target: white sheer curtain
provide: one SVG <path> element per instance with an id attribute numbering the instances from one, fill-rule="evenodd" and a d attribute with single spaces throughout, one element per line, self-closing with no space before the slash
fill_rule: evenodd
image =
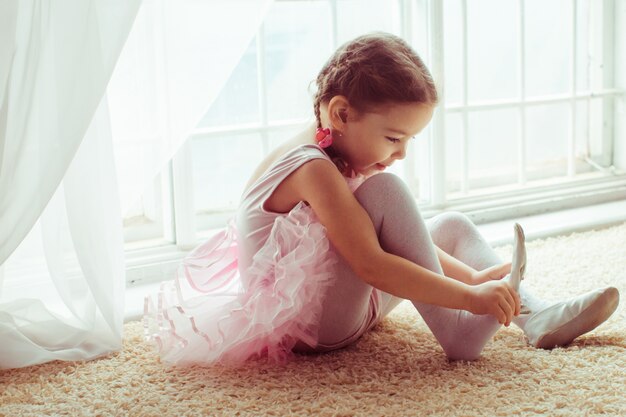
<path id="1" fill-rule="evenodd" d="M 34 224 L 60 182 L 85 134 L 96 109 L 100 102 L 123 44 L 127 37 L 139 6 L 139 1 L 115 0 L 111 2 L 70 0 L 60 2 L 48 1 L 14 1 L 2 1 L 0 12 L 3 21 L 1 26 L 0 97 L 2 105 L 0 113 L 0 132 L 2 136 L 0 176 L 0 264 L 14 250 Z"/>
<path id="2" fill-rule="evenodd" d="M 0 290 L 0 367 L 19 367 L 55 359 L 85 359 L 98 356 L 121 346 L 121 315 L 117 305 L 124 289 L 118 278 L 124 270 L 117 191 L 111 169 L 113 159 L 105 103 L 102 98 L 117 58 L 128 35 L 139 6 L 140 1 L 31 1 L 18 0 L 1 2 L 0 13 L 4 24 L 0 28 L 0 38 L 3 42 L 0 66 L 0 153 L 0 263 L 4 266 Z M 39 219 L 32 233 L 25 237 Z M 8 258 L 21 243 L 20 249 Z"/>
<path id="3" fill-rule="evenodd" d="M 14 0 L 0 3 L 0 368 L 22 367 L 52 360 L 81 360 L 94 358 L 121 348 L 124 292 L 125 283 L 121 213 L 175 152 L 219 92 L 256 31 L 272 0 L 246 0 L 201 2 L 190 0 L 72 0 L 58 1 Z M 139 161 L 144 161 L 136 174 L 116 180 L 116 172 L 125 172 Z M 124 159 L 130 145 L 133 155 Z"/>
<path id="4" fill-rule="evenodd" d="M 131 33 L 123 50 L 107 91 L 118 174 L 125 180 L 119 183 L 123 214 L 129 209 L 145 186 L 149 184 L 180 147 L 190 131 L 195 127 L 218 95 L 255 35 L 273 1 L 269 0 L 144 0 Z"/>

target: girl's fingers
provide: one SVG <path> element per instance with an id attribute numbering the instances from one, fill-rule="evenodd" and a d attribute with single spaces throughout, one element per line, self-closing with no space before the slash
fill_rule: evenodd
<path id="1" fill-rule="evenodd" d="M 508 326 L 515 312 L 515 301 L 512 288 L 509 287 L 511 286 L 505 285 L 506 290 L 503 295 L 503 307 L 506 313 L 506 321 L 505 325 Z"/>
<path id="2" fill-rule="evenodd" d="M 508 301 L 509 300 L 503 300 L 505 301 L 500 304 L 502 311 L 503 311 L 505 316 L 503 324 L 506 326 L 509 326 L 512 317 L 513 311 L 513 310 L 511 306 Z"/>
<path id="3" fill-rule="evenodd" d="M 519 315 L 520 305 L 519 301 L 519 297 L 516 291 L 512 289 L 510 290 L 510 294 L 511 300 L 510 298 L 511 305 L 510 303 L 511 309 L 511 316 L 509 319 L 509 324 L 512 320 L 512 318 Z"/>
<path id="4" fill-rule="evenodd" d="M 500 323 L 504 325 L 506 325 L 507 321 L 507 314 L 506 307 L 501 307 L 502 315 Z"/>
<path id="5" fill-rule="evenodd" d="M 519 295 L 518 292 L 509 286 L 508 288 L 509 292 L 508 296 L 510 297 L 509 302 L 513 309 L 514 316 L 518 316 L 520 314 L 521 308 L 521 300 Z"/>
<path id="6" fill-rule="evenodd" d="M 499 306 L 498 307 L 497 311 L 493 314 L 494 318 L 500 323 L 498 324 L 504 324 L 506 320 L 506 316 L 503 309 Z"/>
<path id="7" fill-rule="evenodd" d="M 511 288 L 509 288 L 509 290 L 507 293 L 507 301 L 509 304 L 513 313 L 516 311 L 516 300 L 515 291 Z"/>

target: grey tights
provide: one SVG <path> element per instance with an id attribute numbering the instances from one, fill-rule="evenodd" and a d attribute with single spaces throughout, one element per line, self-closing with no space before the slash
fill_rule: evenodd
<path id="1" fill-rule="evenodd" d="M 384 173 L 369 178 L 355 191 L 355 196 L 371 217 L 382 248 L 386 251 L 400 256 L 439 274 L 443 273 L 435 249 L 434 244 L 449 254 L 475 269 L 480 270 L 502 262 L 468 218 L 458 212 L 448 212 L 434 217 L 426 224 L 419 213 L 418 208 L 406 185 L 395 175 Z M 318 351 L 332 350 L 352 343 L 403 300 L 383 292 L 378 312 L 372 311 L 370 300 L 374 288 L 361 280 L 341 257 L 337 266 L 338 279 L 335 286 L 331 288 L 323 303 Z M 446 308 L 417 302 L 412 302 L 449 358 L 455 360 L 472 360 L 478 358 L 483 348 L 500 326 L 496 319 L 487 315 L 475 315 L 466 311 Z"/>

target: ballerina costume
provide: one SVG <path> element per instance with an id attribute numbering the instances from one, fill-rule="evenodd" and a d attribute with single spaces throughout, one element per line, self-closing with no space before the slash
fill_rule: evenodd
<path id="1" fill-rule="evenodd" d="M 183 259 L 173 280 L 162 283 L 158 295 L 146 297 L 144 308 L 144 328 L 146 340 L 154 343 L 163 362 L 175 365 L 226 363 L 239 364 L 251 358 L 264 357 L 274 362 L 285 362 L 291 355 L 296 344 L 316 348 L 318 340 L 318 330 L 324 296 L 336 277 L 332 269 L 338 259 L 327 238 L 325 229 L 306 202 L 300 202 L 288 213 L 274 213 L 264 209 L 264 204 L 283 180 L 305 163 L 314 159 L 324 159 L 333 163 L 323 149 L 316 145 L 302 145 L 291 150 L 278 159 L 242 196 L 235 218 L 230 220 L 227 227 L 197 247 Z M 353 193 L 364 180 L 364 175 L 345 179 Z M 381 298 L 378 290 L 374 290 L 371 297 L 372 311 L 377 311 Z"/>

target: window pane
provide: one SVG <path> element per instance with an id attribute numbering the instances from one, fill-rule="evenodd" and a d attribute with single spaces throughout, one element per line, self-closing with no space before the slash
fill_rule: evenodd
<path id="1" fill-rule="evenodd" d="M 577 90 L 585 90 L 589 89 L 589 83 L 590 43 L 590 24 L 589 26 L 590 6 L 589 1 L 578 1 L 577 6 L 577 32 L 576 36 L 577 48 L 577 73 L 576 86 Z"/>
<path id="2" fill-rule="evenodd" d="M 518 154 L 517 148 L 518 122 L 517 109 L 502 109 L 498 110 L 469 112 L 469 131 L 468 137 L 470 190 L 473 189 L 512 183 L 516 182 Z"/>
<path id="3" fill-rule="evenodd" d="M 572 32 L 571 19 L 572 2 L 568 0 L 557 0 L 551 1 L 529 0 L 525 2 L 526 38 L 526 96 L 566 93 L 570 91 L 571 75 L 570 65 Z"/>
<path id="4" fill-rule="evenodd" d="M 410 39 L 406 39 L 430 70 L 432 66 L 430 51 L 429 17 L 428 8 L 429 0 L 415 0 L 413 3 L 413 14 L 409 18 L 409 29 L 412 35 Z M 444 9 L 447 3 L 448 2 L 444 2 Z"/>
<path id="5" fill-rule="evenodd" d="M 345 0 L 337 2 L 338 32 L 338 43 L 341 44 L 363 34 L 373 31 L 383 31 L 393 33 L 397 35 L 400 34 L 398 21 L 399 13 L 397 1 L 385 0 Z"/>
<path id="6" fill-rule="evenodd" d="M 468 93 L 470 101 L 508 98 L 517 96 L 518 62 L 517 52 L 518 48 L 517 27 L 517 1 L 507 0 L 475 0 L 467 2 L 468 20 Z"/>
<path id="7" fill-rule="evenodd" d="M 463 133 L 462 126 L 462 113 L 451 113 L 446 116 L 445 135 L 446 181 L 447 179 L 447 193 L 456 193 L 461 190 L 462 172 L 462 160 L 463 156 L 461 147 L 462 145 L 462 137 Z"/>
<path id="8" fill-rule="evenodd" d="M 568 136 L 570 131 L 570 118 L 569 103 L 558 103 L 528 107 L 526 114 L 526 166 L 527 176 L 529 180 L 541 179 L 567 175 Z"/>
<path id="9" fill-rule="evenodd" d="M 286 141 L 291 139 L 306 128 L 308 124 L 299 125 L 281 128 L 276 128 L 275 130 L 268 132 L 269 151 L 273 150 L 284 143 Z"/>
<path id="10" fill-rule="evenodd" d="M 133 205 L 124 215 L 123 221 L 125 242 L 127 243 L 150 239 L 159 239 L 164 238 L 164 217 L 163 208 L 169 204 L 167 189 L 163 188 L 168 186 L 166 182 L 162 181 L 162 174 L 159 174 L 148 186 L 144 188 L 141 195 Z M 141 167 L 140 160 L 137 166 Z M 166 228 L 171 225 L 165 225 Z"/>
<path id="11" fill-rule="evenodd" d="M 462 51 L 463 45 L 462 18 L 462 13 L 460 0 L 444 1 L 444 35 L 445 89 L 444 88 L 446 102 L 450 103 L 462 101 L 463 78 L 463 62 Z"/>
<path id="12" fill-rule="evenodd" d="M 257 133 L 230 136 L 205 138 L 197 138 L 193 140 L 192 148 L 194 195 L 194 203 L 197 212 L 215 211 L 233 209 L 238 205 L 241 194 L 250 176 L 261 160 L 263 155 L 260 137 Z"/>
<path id="13" fill-rule="evenodd" d="M 589 154 L 594 161 L 601 166 L 608 167 L 614 163 L 613 158 L 615 136 L 613 116 L 619 117 L 619 111 L 615 111 L 616 101 L 614 97 L 600 97 L 589 100 L 587 103 L 589 111 L 589 135 L 587 139 L 587 145 Z"/>
<path id="14" fill-rule="evenodd" d="M 595 133 L 591 135 L 590 129 L 588 109 L 590 102 L 587 100 L 577 100 L 576 127 L 576 156 L 580 159 L 590 156 L 590 150 L 589 143 L 591 138 L 598 137 Z"/>
<path id="15" fill-rule="evenodd" d="M 200 122 L 199 127 L 217 126 L 234 124 L 255 122 L 259 120 L 257 68 L 256 37 L 251 43 L 233 72 L 223 89 Z"/>
<path id="16" fill-rule="evenodd" d="M 271 121 L 304 118 L 313 115 L 312 100 L 308 87 L 331 54 L 331 27 L 330 8 L 328 2 L 274 2 L 264 23 L 265 33 L 265 56 L 268 110 L 268 116 Z"/>

